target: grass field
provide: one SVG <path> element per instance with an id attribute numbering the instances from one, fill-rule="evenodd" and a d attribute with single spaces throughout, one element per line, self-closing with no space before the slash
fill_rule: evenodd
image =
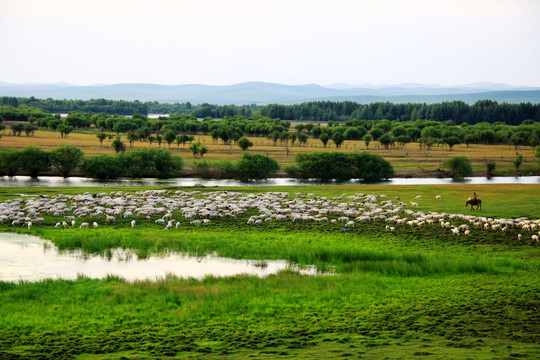
<path id="1" fill-rule="evenodd" d="M 74 281 L 46 280 L 35 283 L 0 283 L 0 358 L 78 358 L 82 359 L 211 358 L 383 358 L 388 359 L 417 358 L 538 358 L 540 354 L 540 278 L 540 249 L 538 243 L 517 240 L 517 229 L 506 232 L 475 231 L 469 238 L 451 236 L 436 226 L 421 228 L 404 228 L 392 234 L 384 231 L 384 222 L 370 222 L 342 234 L 340 224 L 288 223 L 270 223 L 260 227 L 245 226 L 247 216 L 233 220 L 215 220 L 208 228 L 187 227 L 168 233 L 151 221 L 138 220 L 139 226 L 132 231 L 128 219 L 121 219 L 113 226 L 102 226 L 98 229 L 51 229 L 54 219 L 46 218 L 46 224 L 31 229 L 17 228 L 18 232 L 30 232 L 52 240 L 62 249 L 82 248 L 89 252 L 106 253 L 106 249 L 119 246 L 135 249 L 142 255 L 170 249 L 201 254 L 215 252 L 223 256 L 254 259 L 285 259 L 335 272 L 332 276 L 304 276 L 289 270 L 263 279 L 243 276 L 228 278 L 180 279 L 169 276 L 160 281 L 138 281 L 131 283 L 114 276 L 99 281 L 82 277 Z M 470 214 L 463 201 L 475 190 L 484 201 L 484 209 L 476 214 L 495 218 L 540 217 L 539 185 L 450 185 L 445 186 L 331 186 L 231 188 L 232 191 L 253 192 L 275 191 L 308 192 L 330 197 L 361 192 L 401 197 L 405 202 L 423 194 L 418 210 Z M 0 201 L 26 194 L 77 194 L 87 191 L 138 191 L 137 187 L 109 188 L 0 188 Z M 1 225 L 0 231 L 13 230 L 11 226 Z M 217 189 L 199 188 L 203 193 Z M 443 201 L 432 200 L 439 193 Z"/>
<path id="2" fill-rule="evenodd" d="M 400 149 L 384 149 L 378 142 L 373 141 L 367 150 L 379 154 L 392 163 L 398 176 L 410 175 L 417 176 L 438 176 L 438 171 L 445 159 L 454 156 L 467 156 L 471 161 L 475 175 L 481 176 L 486 174 L 485 164 L 489 159 L 496 162 L 496 175 L 515 175 L 513 160 L 517 151 L 512 147 L 501 145 L 456 145 L 451 152 L 445 146 L 435 147 L 426 154 L 420 147 L 418 143 L 411 143 Z M 105 140 L 102 147 L 94 133 L 71 133 L 67 139 L 62 139 L 58 133 L 47 131 L 36 131 L 33 137 L 4 135 L 0 140 L 0 146 L 4 146 L 20 148 L 31 145 L 40 147 L 46 150 L 50 150 L 60 145 L 68 144 L 80 147 L 88 157 L 100 154 L 114 155 L 114 151 L 109 140 Z M 249 138 L 255 145 L 248 151 L 266 154 L 276 159 L 280 164 L 282 168 L 294 164 L 294 154 L 302 152 L 325 151 L 336 151 L 335 146 L 322 147 L 322 143 L 315 139 L 309 139 L 305 146 L 294 146 L 289 148 L 290 152 L 288 157 L 284 146 L 274 146 L 270 140 L 263 138 Z M 214 144 L 210 136 L 206 135 L 195 135 L 196 140 L 206 144 L 209 151 L 203 158 L 213 160 L 231 159 L 235 160 L 241 158 L 242 152 L 237 145 L 230 146 L 219 143 Z M 540 170 L 532 148 L 523 146 L 519 151 L 524 157 L 520 172 L 524 174 L 538 174 Z M 189 143 L 185 147 L 174 144 L 170 147 L 174 155 L 182 156 L 186 160 L 183 174 L 193 174 L 193 156 L 189 149 Z M 364 141 L 345 141 L 340 151 L 365 151 L 366 147 Z M 157 143 L 152 144 L 136 141 L 132 147 L 158 147 Z M 123 139 L 129 148 L 129 144 L 124 135 Z M 167 147 L 167 143 L 163 143 L 161 147 Z"/>

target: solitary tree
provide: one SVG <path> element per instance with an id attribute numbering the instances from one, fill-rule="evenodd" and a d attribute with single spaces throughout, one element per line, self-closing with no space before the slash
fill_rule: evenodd
<path id="1" fill-rule="evenodd" d="M 253 146 L 253 142 L 252 142 L 246 137 L 241 137 L 238 142 L 238 146 L 244 151 L 246 151 L 248 148 Z"/>
<path id="2" fill-rule="evenodd" d="M 195 158 L 200 157 L 202 158 L 205 153 L 207 153 L 207 149 L 205 145 L 199 142 L 195 142 L 197 143 L 193 143 L 190 147 L 190 151 L 191 150 Z"/>
<path id="3" fill-rule="evenodd" d="M 343 134 L 339 133 L 334 133 L 334 136 L 333 134 L 332 139 L 336 146 L 336 148 L 340 148 L 343 143 L 345 139 L 345 137 Z"/>
<path id="4" fill-rule="evenodd" d="M 97 138 L 98 138 L 100 142 L 100 146 L 102 147 L 103 140 L 104 141 L 107 137 L 107 136 L 104 132 L 100 132 L 97 136 Z"/>
<path id="5" fill-rule="evenodd" d="M 164 139 L 167 143 L 170 150 L 171 143 L 175 141 L 176 139 L 176 134 L 171 130 L 169 131 L 167 131 L 164 135 Z"/>
<path id="6" fill-rule="evenodd" d="M 64 178 L 68 177 L 71 172 L 75 170 L 79 166 L 82 161 L 84 154 L 80 148 L 69 145 L 63 145 L 65 146 L 60 146 L 52 150 L 50 154 L 50 158 L 52 165 L 56 167 L 61 173 Z"/>
<path id="7" fill-rule="evenodd" d="M 372 136 L 370 134 L 366 134 L 363 138 L 364 141 L 367 149 L 368 147 L 369 149 L 369 145 L 372 139 Z"/>
<path id="8" fill-rule="evenodd" d="M 127 138 L 130 144 L 130 147 L 132 147 L 134 142 L 139 139 L 138 135 L 134 132 L 129 132 L 127 136 Z"/>
<path id="9" fill-rule="evenodd" d="M 516 151 L 516 156 L 513 161 L 513 163 L 516 169 L 516 173 L 518 173 L 519 168 L 521 165 L 523 160 L 523 156 L 517 152 Z"/>
<path id="10" fill-rule="evenodd" d="M 120 137 L 116 137 L 114 141 L 113 140 L 112 145 L 115 150 L 116 154 L 117 154 L 120 152 L 125 152 L 126 148 L 124 143 L 121 141 Z"/>
<path id="11" fill-rule="evenodd" d="M 491 160 L 486 162 L 486 167 L 487 175 L 488 179 L 491 175 L 492 177 L 496 167 L 496 163 L 493 161 Z"/>
<path id="12" fill-rule="evenodd" d="M 323 143 L 323 147 L 325 147 L 325 149 L 330 138 L 329 137 L 326 133 L 324 133 L 319 136 L 319 140 Z"/>

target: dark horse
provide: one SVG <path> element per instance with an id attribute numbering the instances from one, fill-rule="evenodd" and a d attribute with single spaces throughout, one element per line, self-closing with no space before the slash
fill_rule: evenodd
<path id="1" fill-rule="evenodd" d="M 474 207 L 475 206 L 477 206 L 476 210 L 481 209 L 482 209 L 482 200 L 478 199 L 470 199 L 466 201 L 466 208 L 470 203 L 471 207 L 471 210 L 475 210 Z"/>

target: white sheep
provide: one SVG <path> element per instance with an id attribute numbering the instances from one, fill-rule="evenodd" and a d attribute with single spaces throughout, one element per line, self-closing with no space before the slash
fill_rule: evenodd
<path id="1" fill-rule="evenodd" d="M 94 228 L 98 228 L 98 223 L 97 222 L 93 222 L 93 226 Z"/>
<path id="2" fill-rule="evenodd" d="M 136 224 L 136 220 L 132 220 L 130 223 L 131 227 L 134 228 Z"/>
<path id="3" fill-rule="evenodd" d="M 539 242 L 539 235 L 534 234 L 534 235 L 531 236 L 532 240 L 537 241 L 535 242 Z"/>
<path id="4" fill-rule="evenodd" d="M 442 196 L 440 195 L 436 195 L 434 199 L 437 200 L 442 200 Z"/>
<path id="5" fill-rule="evenodd" d="M 80 224 L 80 228 L 82 229 L 83 228 L 88 228 L 89 224 L 88 222 L 84 222 Z"/>

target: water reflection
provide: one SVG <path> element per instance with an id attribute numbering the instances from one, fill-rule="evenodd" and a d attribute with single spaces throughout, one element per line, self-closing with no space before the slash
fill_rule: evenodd
<path id="1" fill-rule="evenodd" d="M 313 275 L 317 274 L 315 268 L 297 269 L 291 266 L 285 260 L 269 261 L 238 260 L 211 256 L 195 257 L 176 254 L 169 254 L 162 256 L 151 255 L 148 259 L 139 260 L 133 252 L 120 249 L 113 251 L 110 259 L 99 256 L 93 256 L 85 255 L 80 252 L 65 252 L 59 253 L 56 247 L 50 242 L 35 236 L 7 233 L 0 233 L 0 281 L 16 281 L 20 280 L 37 281 L 48 278 L 75 279 L 80 274 L 90 278 L 103 278 L 109 275 L 117 275 L 129 281 L 148 279 L 155 280 L 172 274 L 178 277 L 202 279 L 205 275 L 220 276 L 232 276 L 240 274 L 245 274 L 262 277 L 290 268 L 297 270 L 302 274 Z"/>
<path id="2" fill-rule="evenodd" d="M 101 181 L 83 177 L 72 177 L 65 179 L 61 177 L 45 176 L 34 179 L 28 176 L 16 176 L 12 177 L 4 176 L 0 178 L 0 186 L 10 187 L 23 186 L 83 186 L 88 187 L 111 186 L 181 186 L 189 187 L 191 186 L 222 187 L 247 186 L 283 186 L 306 185 L 338 185 L 365 184 L 365 183 L 352 180 L 345 182 L 324 182 L 299 180 L 292 178 L 275 178 L 265 181 L 249 182 L 245 182 L 229 179 L 176 178 L 170 179 L 157 179 L 153 178 L 137 179 L 121 179 L 109 181 Z M 387 185 L 434 185 L 457 184 L 540 184 L 540 176 L 525 176 L 521 177 L 494 177 L 490 178 L 482 177 L 475 177 L 467 178 L 462 181 L 455 181 L 450 178 L 394 178 L 387 181 L 368 183 L 367 184 Z"/>

